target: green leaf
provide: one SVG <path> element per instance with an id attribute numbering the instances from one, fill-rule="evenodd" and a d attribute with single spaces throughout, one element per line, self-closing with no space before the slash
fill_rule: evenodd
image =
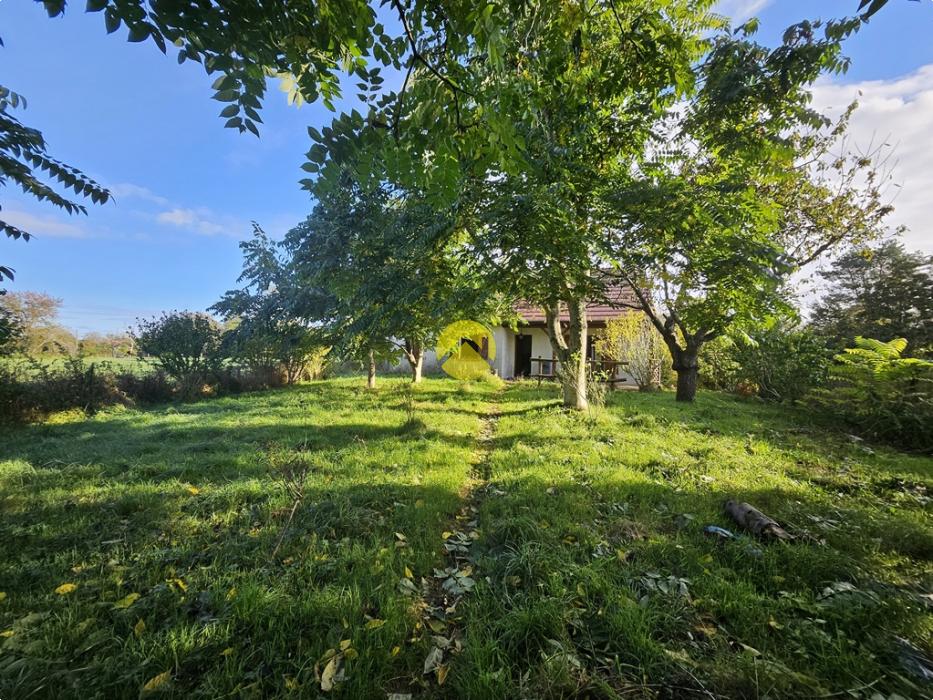
<path id="1" fill-rule="evenodd" d="M 118 30 L 121 25 L 121 19 L 113 7 L 107 7 L 105 14 L 105 25 L 107 33 L 113 33 Z"/>

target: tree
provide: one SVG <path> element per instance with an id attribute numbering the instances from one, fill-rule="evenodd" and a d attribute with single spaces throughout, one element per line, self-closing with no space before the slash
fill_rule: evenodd
<path id="1" fill-rule="evenodd" d="M 402 353 L 409 362 L 413 383 L 420 382 L 424 352 L 444 325 L 466 316 L 486 315 L 487 291 L 452 252 L 451 217 L 437 211 L 413 194 L 381 187 L 367 190 L 348 177 L 339 192 L 325 193 L 310 217 L 286 236 L 285 243 L 292 256 L 297 282 L 297 306 L 306 318 L 325 328 L 338 351 L 370 362 L 372 378 L 376 358 Z M 309 295 L 308 290 L 323 290 Z"/>
<path id="2" fill-rule="evenodd" d="M 791 274 L 829 250 L 879 237 L 891 207 L 883 203 L 885 178 L 878 170 L 876 159 L 859 154 L 832 154 L 843 140 L 850 111 L 834 125 L 811 108 L 809 87 L 822 72 L 843 70 L 848 63 L 840 54 L 842 40 L 859 26 L 857 19 L 828 23 L 818 35 L 819 25 L 806 22 L 787 29 L 783 44 L 772 51 L 751 40 L 755 22 L 717 38 L 700 68 L 700 88 L 681 113 L 673 114 L 649 157 L 636 170 L 626 169 L 606 189 L 604 212 L 612 234 L 606 237 L 606 258 L 639 297 L 637 307 L 647 314 L 668 345 L 678 377 L 677 400 L 692 401 L 697 391 L 700 351 L 704 344 L 730 330 L 755 326 L 788 309 L 780 290 Z"/>
<path id="3" fill-rule="evenodd" d="M 18 351 L 29 354 L 45 352 L 54 352 L 59 349 L 72 350 L 76 348 L 76 341 L 71 333 L 56 323 L 56 319 L 63 300 L 42 293 L 29 291 L 0 295 L 0 308 L 4 309 L 7 315 L 16 320 L 16 324 L 21 330 L 16 347 Z"/>
<path id="4" fill-rule="evenodd" d="M 11 313 L 6 307 L 0 305 L 0 356 L 12 354 L 16 350 L 24 331 L 22 324 L 19 318 Z"/>
<path id="5" fill-rule="evenodd" d="M 858 11 L 862 12 L 864 9 L 863 18 L 868 19 L 883 8 L 884 6 L 888 4 L 888 0 L 860 0 Z M 918 3 L 921 0 L 911 0 Z"/>
<path id="6" fill-rule="evenodd" d="M 486 151 L 457 153 L 465 173 L 458 204 L 469 238 L 464 252 L 476 258 L 489 286 L 507 297 L 523 299 L 544 308 L 551 347 L 559 363 L 564 405 L 580 410 L 587 408 L 587 302 L 604 298 L 607 284 L 597 254 L 605 233 L 596 216 L 600 187 L 614 163 L 631 163 L 639 157 L 659 115 L 692 89 L 692 64 L 703 48 L 700 32 L 711 25 L 704 3 L 661 2 L 595 3 L 584 12 L 577 5 L 544 6 L 533 12 L 515 11 L 503 38 L 505 50 L 495 61 L 473 56 L 470 88 L 482 92 L 479 103 L 498 95 L 501 105 L 492 113 L 480 109 L 476 118 L 488 121 L 492 134 L 515 151 L 516 156 L 491 162 Z M 505 114 L 512 123 L 507 130 L 497 123 Z M 421 89 L 416 81 L 412 94 Z"/>
<path id="7" fill-rule="evenodd" d="M 609 357 L 615 360 L 627 362 L 627 369 L 641 391 L 660 389 L 660 370 L 662 361 L 669 360 L 666 346 L 651 322 L 644 314 L 632 311 L 607 322 L 604 332 L 596 342 L 596 350 L 602 356 Z"/>
<path id="8" fill-rule="evenodd" d="M 283 256 L 279 246 L 254 221 L 252 239 L 239 243 L 244 255 L 244 266 L 238 281 L 245 283 L 242 289 L 228 291 L 220 301 L 210 308 L 224 318 L 236 322 L 224 335 L 224 343 L 230 355 L 246 362 L 252 369 L 272 373 L 281 372 L 289 385 L 301 378 L 313 357 L 325 350 L 315 330 L 291 316 L 289 304 L 294 283 L 290 276 L 292 272 Z"/>
<path id="9" fill-rule="evenodd" d="M 933 356 L 933 256 L 907 252 L 899 241 L 888 241 L 874 248 L 852 251 L 835 260 L 830 268 L 819 273 L 830 285 L 829 290 L 815 307 L 810 324 L 838 350 L 851 345 L 858 336 L 890 340 L 901 337 L 907 340 L 909 352 L 915 357 Z"/>
<path id="10" fill-rule="evenodd" d="M 154 356 L 166 372 L 179 382 L 182 396 L 192 396 L 206 382 L 221 363 L 220 349 L 221 333 L 219 324 L 207 314 L 187 311 L 173 311 L 152 319 L 140 319 L 132 334 L 140 356 Z"/>
<path id="11" fill-rule="evenodd" d="M 49 155 L 45 141 L 40 131 L 23 124 L 12 112 L 19 107 L 26 108 L 26 99 L 0 84 L 0 186 L 11 184 L 18 186 L 27 194 L 65 210 L 70 214 L 88 213 L 83 205 L 61 194 L 41 179 L 43 171 L 48 179 L 56 180 L 62 187 L 73 189 L 75 193 L 90 199 L 96 204 L 102 204 L 110 199 L 110 192 L 76 169 L 57 160 Z M 0 231 L 9 238 L 29 241 L 31 234 L 0 218 Z M 0 264 L 0 284 L 5 278 L 12 280 L 15 272 L 10 268 Z"/>

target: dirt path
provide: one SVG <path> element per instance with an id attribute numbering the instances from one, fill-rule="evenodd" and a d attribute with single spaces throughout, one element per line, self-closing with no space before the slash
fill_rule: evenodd
<path id="1" fill-rule="evenodd" d="M 458 606 L 472 591 L 477 573 L 472 549 L 474 544 L 480 537 L 478 518 L 479 509 L 488 492 L 488 481 L 490 474 L 490 456 L 493 449 L 500 409 L 498 402 L 501 390 L 492 397 L 488 413 L 483 417 L 478 439 L 475 460 L 468 479 L 461 492 L 462 505 L 441 534 L 444 552 L 441 568 L 435 568 L 431 575 L 421 578 L 420 601 L 423 632 L 431 640 L 431 647 L 424 661 L 423 673 L 427 681 L 442 686 L 446 681 L 451 662 L 463 648 L 464 630 Z"/>

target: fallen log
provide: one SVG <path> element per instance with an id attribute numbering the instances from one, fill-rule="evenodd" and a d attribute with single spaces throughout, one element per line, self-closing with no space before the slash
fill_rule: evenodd
<path id="1" fill-rule="evenodd" d="M 792 535 L 785 531 L 778 523 L 749 504 L 744 502 L 729 500 L 725 503 L 724 510 L 738 525 L 759 537 L 775 539 L 784 541 L 793 539 Z"/>

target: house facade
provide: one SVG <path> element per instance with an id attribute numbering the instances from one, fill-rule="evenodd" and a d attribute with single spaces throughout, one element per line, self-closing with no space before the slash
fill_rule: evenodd
<path id="1" fill-rule="evenodd" d="M 490 362 L 493 372 L 504 379 L 532 378 L 548 378 L 557 376 L 557 364 L 546 328 L 546 318 L 544 310 L 531 304 L 519 303 L 515 308 L 520 320 L 516 328 L 500 325 L 491 328 L 495 347 L 495 356 Z M 622 304 L 637 305 L 637 299 L 633 291 L 628 286 L 616 286 L 607 291 L 610 303 L 595 303 L 587 305 L 588 338 L 587 357 L 593 366 L 617 386 L 635 386 L 633 379 L 625 370 L 624 364 L 615 363 L 598 355 L 595 346 L 608 321 L 633 312 L 631 308 L 625 308 Z M 423 372 L 430 373 L 441 371 L 440 365 L 433 349 L 425 349 L 423 361 Z M 402 357 L 389 371 L 409 371 L 409 363 Z M 569 323 L 569 317 L 566 311 L 561 311 L 560 322 Z"/>
<path id="2" fill-rule="evenodd" d="M 492 363 L 493 369 L 498 376 L 508 379 L 527 377 L 551 377 L 557 374 L 557 365 L 553 350 L 546 328 L 546 316 L 544 310 L 529 304 L 518 304 L 515 309 L 521 319 L 516 329 L 500 326 L 493 328 L 493 335 L 496 345 L 496 356 Z M 599 356 L 596 350 L 596 342 L 601 336 L 608 321 L 632 312 L 631 308 L 625 308 L 621 304 L 634 305 L 638 302 L 630 287 L 618 286 L 609 289 L 609 299 L 612 303 L 589 303 L 586 308 L 588 335 L 587 357 L 594 368 L 600 370 L 616 383 L 634 385 L 631 377 L 625 370 L 624 365 L 619 365 Z M 569 317 L 565 309 L 560 316 L 561 323 L 569 323 Z"/>

